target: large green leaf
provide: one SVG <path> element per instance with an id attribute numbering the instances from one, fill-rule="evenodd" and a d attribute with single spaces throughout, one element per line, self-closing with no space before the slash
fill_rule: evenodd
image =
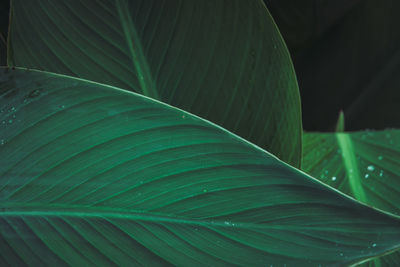
<path id="1" fill-rule="evenodd" d="M 400 130 L 386 130 L 382 131 L 365 131 L 349 133 L 307 133 L 304 135 L 303 170 L 324 182 L 355 198 L 368 204 L 398 215 L 400 215 Z"/>
<path id="2" fill-rule="evenodd" d="M 261 0 L 250 1 L 234 0 L 224 1 L 170 0 L 166 1 L 142 0 L 129 1 L 119 0 L 86 1 L 81 0 L 33 1 L 13 0 L 10 34 L 10 46 L 9 63 L 18 66 L 36 68 L 83 78 L 115 86 L 155 98 L 210 120 L 261 146 L 285 161 L 299 167 L 301 156 L 301 125 L 300 102 L 297 84 L 288 51 L 273 21 Z"/>
<path id="3" fill-rule="evenodd" d="M 303 169 L 308 173 L 318 178 L 322 181 L 355 198 L 370 205 L 395 214 L 400 214 L 400 130 L 386 130 L 382 131 L 368 131 L 348 133 L 305 133 L 303 143 L 304 143 L 303 152 Z M 400 252 L 367 263 L 374 266 L 394 266 L 394 262 L 400 263 Z"/>
<path id="4" fill-rule="evenodd" d="M 380 1 L 372 0 L 306 0 L 302 1 L 284 0 L 264 0 L 276 21 L 292 55 L 301 91 L 303 119 L 303 125 L 306 130 L 313 131 L 333 130 L 337 115 L 341 108 L 345 111 L 348 130 L 363 130 L 367 128 L 382 129 L 390 127 L 400 128 L 400 116 L 398 116 L 398 108 L 400 101 L 400 40 L 400 32 L 397 27 L 400 23 L 400 17 L 397 12 L 400 8 L 400 0 L 384 0 Z"/>
<path id="5" fill-rule="evenodd" d="M 400 247 L 400 218 L 364 206 L 277 159 L 272 155 L 223 129 L 200 118 L 178 109 L 136 94 L 105 85 L 38 71 L 2 69 L 0 77 L 1 164 L 0 169 L 0 258 L 1 264 L 64 265 L 162 265 L 173 264 L 181 266 L 208 265 L 230 265 L 259 266 L 268 264 L 294 266 L 337 265 L 352 263 Z"/>

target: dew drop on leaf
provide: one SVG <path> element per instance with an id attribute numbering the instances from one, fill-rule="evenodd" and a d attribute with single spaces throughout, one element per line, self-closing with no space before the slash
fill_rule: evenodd
<path id="1" fill-rule="evenodd" d="M 365 174 L 365 175 L 366 180 L 369 176 L 369 174 Z"/>
<path id="2" fill-rule="evenodd" d="M 333 181 L 337 180 L 336 179 L 336 177 L 334 176 L 330 179 Z"/>
<path id="3" fill-rule="evenodd" d="M 382 160 L 383 158 L 384 157 L 380 155 L 379 157 L 378 155 L 378 160 Z"/>
<path id="4" fill-rule="evenodd" d="M 375 169 L 376 168 L 372 165 L 370 165 L 367 167 L 368 171 L 374 171 Z"/>

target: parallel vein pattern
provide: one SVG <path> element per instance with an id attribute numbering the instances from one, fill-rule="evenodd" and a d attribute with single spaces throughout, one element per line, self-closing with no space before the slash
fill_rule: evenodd
<path id="1" fill-rule="evenodd" d="M 400 130 L 389 129 L 382 131 L 369 131 L 346 133 L 305 133 L 303 141 L 303 169 L 308 173 L 343 192 L 371 206 L 399 215 L 400 209 Z M 394 266 L 393 262 L 400 262 L 400 253 L 399 252 L 368 262 L 365 266 Z"/>
<path id="2" fill-rule="evenodd" d="M 29 1 L 13 0 L 11 14 L 9 64 L 79 77 L 133 91 L 162 101 L 207 119 L 266 149 L 288 163 L 299 167 L 301 155 L 301 121 L 299 92 L 292 64 L 286 47 L 272 19 L 262 1 L 222 0 L 214 1 L 160 0 L 105 0 L 88 2 L 83 0 L 33 0 Z"/>
<path id="3" fill-rule="evenodd" d="M 348 264 L 400 247 L 400 220 L 357 203 L 282 162 L 270 154 L 217 126 L 183 111 L 150 99 L 112 87 L 38 71 L 2 69 L 0 77 L 0 201 L 0 263 L 4 265 L 38 265 L 71 266 L 125 265 L 162 266 L 168 265 L 189 266 L 324 266 Z"/>

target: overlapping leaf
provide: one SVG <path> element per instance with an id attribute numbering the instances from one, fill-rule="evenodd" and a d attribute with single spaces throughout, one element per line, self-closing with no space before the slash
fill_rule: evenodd
<path id="1" fill-rule="evenodd" d="M 301 129 L 300 102 L 297 83 L 287 49 L 274 23 L 262 1 L 222 0 L 215 1 L 179 0 L 158 1 L 150 0 L 106 0 L 89 2 L 85 0 L 53 1 L 33 0 L 29 1 L 13 0 L 10 33 L 10 46 L 9 63 L 18 66 L 36 68 L 79 77 L 116 86 L 149 96 L 191 112 L 214 122 L 255 143 L 295 166 L 299 166 L 301 155 Z"/>
<path id="2" fill-rule="evenodd" d="M 385 130 L 383 131 L 368 131 L 349 133 L 308 133 L 304 135 L 304 146 L 303 169 L 308 173 L 343 192 L 367 204 L 395 214 L 400 215 L 400 130 Z M 399 262 L 400 258 L 400 252 L 385 257 L 377 259 L 368 263 L 371 266 L 394 266 L 393 262 Z"/>
<path id="3" fill-rule="evenodd" d="M 213 266 L 224 265 L 263 266 L 267 264 L 293 266 L 338 265 L 355 262 L 397 248 L 400 244 L 400 218 L 387 215 L 362 205 L 282 162 L 270 154 L 217 126 L 183 111 L 135 94 L 95 83 L 37 71 L 3 69 L 0 78 L 1 105 L 0 188 L 1 209 L 0 216 L 0 260 L 2 264 L 63 265 L 140 265 L 150 266 L 174 264 L 181 266 L 209 265 Z"/>

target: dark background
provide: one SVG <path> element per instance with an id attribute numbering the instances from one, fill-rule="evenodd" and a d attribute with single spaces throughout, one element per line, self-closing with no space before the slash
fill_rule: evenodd
<path id="1" fill-rule="evenodd" d="M 326 131 L 333 130 L 340 110 L 344 110 L 346 130 L 377 129 L 400 127 L 400 118 L 399 114 L 400 100 L 400 1 L 396 0 L 301 0 L 264 0 L 276 22 L 286 42 L 292 57 L 298 80 L 302 101 L 303 123 L 304 129 L 310 131 Z"/>

